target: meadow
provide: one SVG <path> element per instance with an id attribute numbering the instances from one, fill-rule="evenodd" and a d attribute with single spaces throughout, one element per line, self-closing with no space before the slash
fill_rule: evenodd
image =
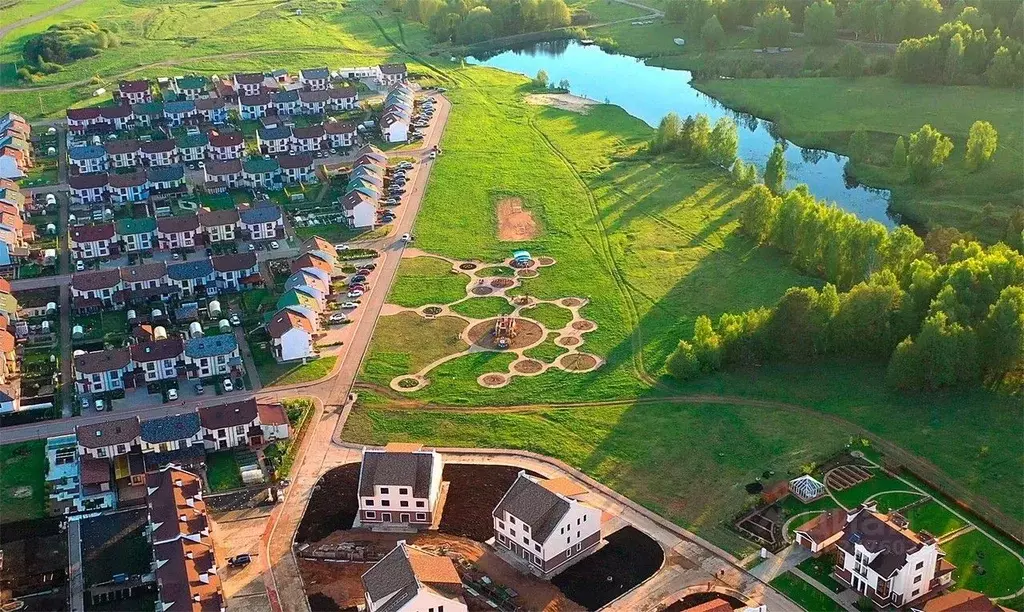
<path id="1" fill-rule="evenodd" d="M 1021 207 L 1024 196 L 1024 134 L 1021 130 L 1021 110 L 1024 106 L 1024 91 L 980 86 L 947 86 L 906 84 L 885 76 L 853 79 L 830 78 L 709 80 L 696 83 L 697 87 L 730 107 L 775 121 L 781 134 L 800 146 L 825 149 L 847 154 L 851 132 L 862 128 L 869 133 L 870 149 L 869 158 L 856 160 L 851 169 L 855 177 L 869 185 L 893 190 L 892 209 L 926 225 L 954 226 L 989 241 L 1002 240 L 1009 215 Z M 894 143 L 901 134 L 905 139 L 927 122 L 954 141 L 954 150 L 935 180 L 927 185 L 913 185 L 890 165 Z M 999 133 L 998 148 L 991 164 L 977 172 L 968 172 L 963 161 L 969 129 L 976 120 L 990 121 Z M 984 215 L 983 208 L 991 203 L 991 212 Z"/>
<path id="2" fill-rule="evenodd" d="M 39 518 L 45 515 L 46 505 L 46 492 L 44 478 L 47 467 L 47 461 L 45 451 L 45 441 L 36 441 L 0 446 L 0 508 L 0 521 L 4 523 Z"/>

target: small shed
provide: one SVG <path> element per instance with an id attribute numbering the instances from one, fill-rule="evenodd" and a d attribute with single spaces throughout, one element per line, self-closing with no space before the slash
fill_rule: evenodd
<path id="1" fill-rule="evenodd" d="M 217 300 L 211 300 L 208 305 L 208 311 L 210 318 L 215 318 L 219 316 L 222 311 L 220 302 Z"/>
<path id="2" fill-rule="evenodd" d="M 825 486 L 814 478 L 808 475 L 805 475 L 789 481 L 789 489 L 792 494 L 805 503 L 809 503 L 821 497 L 825 494 Z"/>
<path id="3" fill-rule="evenodd" d="M 190 336 L 194 338 L 203 336 L 203 330 L 202 325 L 196 321 L 189 324 L 189 328 Z"/>
<path id="4" fill-rule="evenodd" d="M 231 325 L 227 319 L 220 319 L 218 323 L 219 331 L 222 333 L 230 333 L 231 329 Z"/>

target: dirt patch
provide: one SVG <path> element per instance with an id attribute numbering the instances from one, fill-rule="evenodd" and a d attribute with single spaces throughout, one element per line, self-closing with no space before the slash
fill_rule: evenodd
<path id="1" fill-rule="evenodd" d="M 577 307 L 581 305 L 582 301 L 576 298 L 566 298 L 561 300 L 561 304 L 566 307 Z"/>
<path id="2" fill-rule="evenodd" d="M 543 369 L 543 365 L 540 361 L 529 359 L 531 360 L 520 361 L 515 363 L 514 367 L 514 371 L 525 374 L 531 374 L 539 372 Z"/>
<path id="3" fill-rule="evenodd" d="M 512 279 L 508 278 L 495 278 L 490 281 L 490 285 L 495 288 L 499 289 L 512 287 L 515 283 Z"/>
<path id="4" fill-rule="evenodd" d="M 472 294 L 479 296 L 484 296 L 493 293 L 493 288 L 486 286 L 477 286 L 479 287 L 474 287 L 471 291 Z"/>
<path id="5" fill-rule="evenodd" d="M 532 321 L 520 318 L 515 318 L 515 337 L 511 338 L 508 347 L 503 349 L 498 347 L 494 334 L 495 324 L 498 319 L 491 319 L 477 324 L 470 328 L 468 335 L 471 342 L 478 347 L 490 350 L 516 350 L 537 344 L 544 336 L 544 332 L 540 325 Z"/>
<path id="6" fill-rule="evenodd" d="M 9 496 L 16 499 L 22 499 L 26 498 L 31 497 L 32 493 L 32 488 L 28 486 L 11 487 L 8 491 Z"/>
<path id="7" fill-rule="evenodd" d="M 661 547 L 653 539 L 631 526 L 626 526 L 606 538 L 607 544 L 595 553 L 583 559 L 555 577 L 550 581 L 570 599 L 590 610 L 597 610 L 632 589 L 652 575 L 660 568 L 664 557 Z"/>
<path id="8" fill-rule="evenodd" d="M 313 612 L 330 612 L 350 609 L 355 610 L 358 605 L 365 603 L 361 577 L 373 564 L 367 563 L 337 563 L 299 558 L 298 563 L 310 607 Z"/>
<path id="9" fill-rule="evenodd" d="M 478 264 L 466 262 L 459 265 L 459 269 L 464 270 L 472 270 L 476 269 L 477 265 Z"/>
<path id="10" fill-rule="evenodd" d="M 535 105 L 550 106 L 564 110 L 584 114 L 588 112 L 590 106 L 598 104 L 596 101 L 586 98 L 566 93 L 545 93 L 541 94 L 529 94 L 524 98 L 527 103 Z"/>
<path id="11" fill-rule="evenodd" d="M 597 364 L 597 359 L 590 355 L 577 353 L 579 354 L 571 354 L 563 356 L 559 362 L 561 367 L 569 371 L 585 371 L 594 368 Z"/>
<path id="12" fill-rule="evenodd" d="M 443 466 L 442 480 L 450 482 L 448 494 L 439 528 L 444 533 L 466 537 L 482 542 L 493 536 L 493 520 L 491 516 L 492 511 L 517 478 L 520 468 L 511 466 L 454 464 L 448 463 Z"/>
<path id="13" fill-rule="evenodd" d="M 531 301 L 530 297 L 525 295 L 520 295 L 522 296 L 517 296 L 513 298 L 513 304 L 520 306 L 524 306 L 530 303 Z"/>
<path id="14" fill-rule="evenodd" d="M 499 200 L 497 204 L 498 230 L 498 239 L 504 241 L 526 241 L 535 238 L 540 232 L 530 211 L 523 209 L 521 198 L 510 197 Z"/>
<path id="15" fill-rule="evenodd" d="M 523 278 L 530 278 L 538 276 L 539 273 L 535 270 L 531 269 L 525 269 L 517 271 L 517 276 Z"/>
<path id="16" fill-rule="evenodd" d="M 582 320 L 581 321 L 577 321 L 572 324 L 572 328 L 578 331 L 588 331 L 593 329 L 594 325 L 591 321 Z"/>
<path id="17" fill-rule="evenodd" d="M 489 387 L 500 387 L 507 384 L 507 377 L 501 374 L 490 374 L 483 376 L 480 380 L 480 384 Z"/>
<path id="18" fill-rule="evenodd" d="M 537 259 L 537 263 L 542 266 L 549 266 L 555 264 L 555 259 L 551 257 L 546 256 L 542 256 Z"/>
<path id="19" fill-rule="evenodd" d="M 424 309 L 424 314 L 431 316 L 436 316 L 442 312 L 442 308 L 437 306 L 431 306 Z"/>
<path id="20" fill-rule="evenodd" d="M 729 595 L 712 591 L 691 594 L 673 603 L 666 608 L 663 612 L 684 612 L 705 603 L 719 599 L 726 601 L 734 609 L 742 609 L 747 607 L 746 602 Z"/>
<path id="21" fill-rule="evenodd" d="M 572 336 L 567 336 L 565 337 L 561 337 L 556 340 L 556 344 L 565 347 L 577 346 L 580 342 L 580 338 Z"/>
<path id="22" fill-rule="evenodd" d="M 358 510 L 358 503 L 356 493 L 359 478 L 360 462 L 337 467 L 325 473 L 313 491 L 296 534 L 296 543 L 314 542 L 323 539 L 335 531 L 351 529 Z"/>

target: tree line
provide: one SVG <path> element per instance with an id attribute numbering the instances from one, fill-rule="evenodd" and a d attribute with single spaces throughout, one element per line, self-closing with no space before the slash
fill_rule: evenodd
<path id="1" fill-rule="evenodd" d="M 523 34 L 568 26 L 571 22 L 571 12 L 563 0 L 393 0 L 390 4 L 395 10 L 401 10 L 406 17 L 425 25 L 436 40 L 461 44 L 469 44 L 497 37 Z"/>
<path id="2" fill-rule="evenodd" d="M 19 78 L 30 81 L 38 74 L 51 74 L 62 70 L 63 66 L 78 60 L 99 54 L 102 50 L 115 47 L 120 43 L 117 35 L 91 21 L 72 21 L 51 26 L 41 33 L 29 38 L 23 48 L 24 66 L 18 70 Z"/>
<path id="3" fill-rule="evenodd" d="M 889 232 L 875 221 L 865 221 L 811 197 L 805 185 L 779 196 L 766 185 L 755 185 L 746 193 L 741 214 L 741 230 L 760 244 L 770 245 L 791 254 L 796 267 L 828 281 L 820 291 L 813 288 L 791 288 L 774 307 L 721 315 L 716 326 L 707 315 L 697 318 L 692 339 L 681 341 L 666 365 L 674 377 L 685 380 L 726 367 L 781 361 L 805 363 L 830 355 L 888 362 L 888 382 L 898 389 L 931 390 L 963 384 L 997 383 L 1024 370 L 1024 255 L 1001 243 L 988 248 L 969 240 L 928 244 L 903 225 Z"/>
<path id="4" fill-rule="evenodd" d="M 688 160 L 728 169 L 737 162 L 738 134 L 735 121 L 729 117 L 722 117 L 712 125 L 708 116 L 702 113 L 682 119 L 675 113 L 669 113 L 661 121 L 652 139 L 648 144 L 648 149 L 652 154 L 675 153 Z"/>

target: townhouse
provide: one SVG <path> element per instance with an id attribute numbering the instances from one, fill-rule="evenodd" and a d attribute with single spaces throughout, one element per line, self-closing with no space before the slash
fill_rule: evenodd
<path id="1" fill-rule="evenodd" d="M 285 154 L 277 156 L 277 162 L 280 168 L 280 179 L 283 184 L 293 184 L 301 182 L 310 182 L 314 177 L 314 159 L 312 155 L 308 153 L 301 153 L 297 154 Z"/>
<path id="2" fill-rule="evenodd" d="M 314 343 L 315 338 L 313 322 L 316 313 L 303 313 L 300 309 L 287 307 L 280 310 L 267 322 L 265 327 L 271 339 L 272 353 L 276 361 L 281 362 L 315 358 L 317 355 Z"/>
<path id="3" fill-rule="evenodd" d="M 289 422 L 288 417 L 283 405 L 279 403 L 272 404 L 258 404 L 257 409 L 264 440 L 269 443 L 277 440 L 289 438 Z"/>
<path id="4" fill-rule="evenodd" d="M 112 308 L 119 308 L 124 305 L 120 301 L 121 277 L 118 269 L 107 269 L 97 271 L 76 273 L 72 275 L 71 282 L 72 304 L 77 312 L 96 312 L 103 309 Z"/>
<path id="5" fill-rule="evenodd" d="M 91 131 L 105 123 L 105 119 L 101 118 L 99 107 L 88 107 L 86 108 L 68 108 L 66 111 L 66 118 L 69 132 L 76 134 L 82 134 Z"/>
<path id="6" fill-rule="evenodd" d="M 183 296 L 217 295 L 216 281 L 216 275 L 210 258 L 201 259 L 167 265 L 168 282 L 178 287 Z"/>
<path id="7" fill-rule="evenodd" d="M 194 100 L 204 95 L 209 81 L 204 77 L 192 75 L 191 76 L 175 77 L 171 82 L 171 90 L 180 98 L 187 100 Z"/>
<path id="8" fill-rule="evenodd" d="M 171 139 L 163 139 L 161 140 L 153 140 L 146 142 L 141 142 L 139 150 L 139 158 L 142 164 L 150 167 L 168 165 L 178 163 L 179 157 L 175 140 Z"/>
<path id="9" fill-rule="evenodd" d="M 254 446 L 262 443 L 262 432 L 256 400 L 252 398 L 243 401 L 200 408 L 199 413 L 203 431 L 203 440 L 207 450 L 220 450 L 242 446 Z"/>
<path id="10" fill-rule="evenodd" d="M 279 126 L 270 128 L 262 126 L 257 126 L 257 143 L 261 152 L 268 155 L 275 155 L 287 153 L 291 150 L 292 144 L 292 129 L 286 126 L 281 125 Z"/>
<path id="11" fill-rule="evenodd" d="M 115 203 L 143 202 L 149 198 L 149 184 L 146 172 L 141 168 L 132 173 L 108 175 L 108 192 L 111 201 Z"/>
<path id="12" fill-rule="evenodd" d="M 326 141 L 326 136 L 323 124 L 317 124 L 304 127 L 297 127 L 292 129 L 291 140 L 291 153 L 313 153 L 321 151 Z"/>
<path id="13" fill-rule="evenodd" d="M 165 199 L 171 196 L 185 195 L 187 191 L 184 164 L 177 164 L 151 167 L 146 170 L 146 175 L 149 186 L 150 196 L 155 200 Z"/>
<path id="14" fill-rule="evenodd" d="M 106 150 L 102 145 L 80 145 L 71 147 L 68 151 L 68 161 L 75 171 L 81 174 L 103 172 L 108 169 L 108 162 Z"/>
<path id="15" fill-rule="evenodd" d="M 254 94 L 244 94 L 239 95 L 238 106 L 239 118 L 244 121 L 253 121 L 258 120 L 268 114 L 272 107 L 272 99 L 270 94 L 266 92 L 261 92 Z"/>
<path id="16" fill-rule="evenodd" d="M 359 520 L 363 525 L 384 524 L 398 524 L 421 528 L 427 527 L 431 524 L 440 489 L 443 466 L 440 453 L 423 449 L 422 445 L 414 443 L 392 443 L 381 449 L 363 448 L 358 489 Z"/>
<path id="17" fill-rule="evenodd" d="M 251 207 L 241 207 L 237 209 L 241 229 L 248 234 L 249 240 L 271 240 L 284 238 L 284 219 L 280 207 L 267 204 Z"/>
<path id="18" fill-rule="evenodd" d="M 355 122 L 339 121 L 328 121 L 324 126 L 325 133 L 328 141 L 328 146 L 333 149 L 346 148 L 352 147 L 355 143 L 355 139 L 357 132 L 357 125 Z"/>
<path id="19" fill-rule="evenodd" d="M 144 387 L 149 383 L 164 380 L 172 380 L 178 378 L 178 369 L 182 356 L 182 342 L 180 338 L 167 338 L 164 339 L 138 343 L 130 347 L 131 357 L 135 367 L 135 386 Z"/>
<path id="20" fill-rule="evenodd" d="M 68 177 L 68 181 L 71 203 L 74 205 L 81 205 L 99 203 L 105 201 L 108 195 L 108 175 L 105 173 L 95 173 L 93 174 L 75 175 L 73 174 Z"/>
<path id="21" fill-rule="evenodd" d="M 242 133 L 237 131 L 227 132 L 223 132 L 211 131 L 208 136 L 209 140 L 208 150 L 210 159 L 216 161 L 223 161 L 236 159 L 240 159 L 244 152 L 244 141 Z"/>
<path id="22" fill-rule="evenodd" d="M 313 91 L 325 90 L 330 87 L 331 76 L 329 69 L 325 67 L 309 69 L 300 70 L 299 77 L 299 81 L 303 88 Z"/>
<path id="23" fill-rule="evenodd" d="M 216 376 L 240 376 L 242 367 L 238 342 L 232 333 L 195 337 L 185 341 L 183 352 L 187 378 L 206 378 Z"/>
<path id="24" fill-rule="evenodd" d="M 218 289 L 225 290 L 239 290 L 245 287 L 254 285 L 262 282 L 259 276 L 257 259 L 254 252 L 221 255 L 210 258 L 213 266 Z"/>
<path id="25" fill-rule="evenodd" d="M 390 143 L 399 142 L 407 142 L 409 133 L 411 120 L 411 112 L 403 108 L 395 106 L 388 106 L 382 113 L 379 123 L 382 137 L 385 141 Z"/>
<path id="26" fill-rule="evenodd" d="M 309 286 L 298 286 L 285 291 L 279 298 L 277 304 L 277 308 L 285 308 L 291 306 L 314 313 L 322 313 L 326 307 L 326 300 L 327 294 L 319 290 Z M 314 324 L 314 331 L 319 331 L 318 326 Z M 311 320 L 317 321 L 317 317 L 311 317 Z"/>
<path id="27" fill-rule="evenodd" d="M 227 189 L 233 189 L 242 185 L 243 177 L 243 164 L 241 159 L 236 158 L 222 161 L 212 161 L 205 164 L 204 173 L 205 184 L 208 190 Z"/>
<path id="28" fill-rule="evenodd" d="M 203 161 L 209 147 L 209 137 L 205 134 L 196 134 L 186 135 L 178 138 L 175 142 L 180 161 L 185 163 Z"/>
<path id="29" fill-rule="evenodd" d="M 140 80 L 121 80 L 117 88 L 114 93 L 114 98 L 122 105 L 131 105 L 149 102 L 153 100 L 150 84 L 148 80 L 142 79 Z"/>
<path id="30" fill-rule="evenodd" d="M 131 252 L 150 251 L 154 248 L 156 227 L 157 223 L 154 219 L 146 217 L 138 219 L 121 219 L 116 222 L 116 231 L 121 243 L 121 247 L 124 252 Z"/>
<path id="31" fill-rule="evenodd" d="M 69 236 L 72 254 L 74 260 L 83 259 L 93 259 L 109 257 L 118 254 L 116 227 L 113 223 L 103 223 L 103 224 L 75 226 L 69 229 Z"/>
<path id="32" fill-rule="evenodd" d="M 101 124 L 107 128 L 116 131 L 123 131 L 131 128 L 135 122 L 132 106 L 129 104 L 120 104 L 122 105 L 100 107 L 100 116 Z"/>
<path id="33" fill-rule="evenodd" d="M 176 292 L 175 287 L 166 281 L 166 265 L 163 261 L 153 262 L 119 268 L 122 283 L 121 290 L 123 295 L 122 302 L 145 302 L 153 298 L 163 297 Z"/>
<path id="34" fill-rule="evenodd" d="M 353 190 L 346 194 L 341 201 L 341 205 L 342 211 L 348 225 L 353 228 L 373 228 L 377 220 L 377 206 L 376 199 L 366 194 L 359 191 Z"/>
<path id="35" fill-rule="evenodd" d="M 601 540 L 601 511 L 578 500 L 589 491 L 567 478 L 544 479 L 531 476 L 521 470 L 518 477 L 492 512 L 495 547 L 509 552 L 521 566 L 545 579 L 596 549 Z"/>
<path id="36" fill-rule="evenodd" d="M 286 280 L 284 286 L 284 290 L 287 291 L 296 288 L 308 287 L 316 290 L 324 295 L 330 295 L 331 291 L 331 282 L 330 275 L 315 268 L 302 268 L 290 275 Z"/>
<path id="37" fill-rule="evenodd" d="M 125 389 L 125 380 L 132 370 L 130 351 L 126 348 L 111 349 L 78 354 L 73 357 L 72 363 L 77 393 L 81 395 L 92 393 L 96 394 Z"/>
<path id="38" fill-rule="evenodd" d="M 330 93 L 324 90 L 316 91 L 311 91 L 301 90 L 299 93 L 299 112 L 306 115 L 322 115 L 326 110 L 328 102 L 330 99 Z"/>
<path id="39" fill-rule="evenodd" d="M 342 86 L 329 89 L 329 99 L 327 104 L 329 109 L 335 111 L 353 110 L 357 107 L 358 99 L 356 88 L 349 86 Z"/>
<path id="40" fill-rule="evenodd" d="M 335 277 L 335 267 L 334 260 L 324 253 L 316 251 L 310 251 L 293 260 L 290 266 L 292 272 L 308 268 L 312 268 L 318 270 L 331 277 Z"/>
<path id="41" fill-rule="evenodd" d="M 188 124 L 195 123 L 199 115 L 197 110 L 195 101 L 193 99 L 177 100 L 163 103 L 163 119 L 169 127 L 179 127 Z"/>
<path id="42" fill-rule="evenodd" d="M 109 166 L 111 169 L 126 168 L 134 167 L 140 163 L 140 141 L 133 139 L 128 139 L 124 140 L 116 140 L 108 141 L 104 146 L 106 153 Z"/>
<path id="43" fill-rule="evenodd" d="M 272 107 L 275 114 L 279 116 L 286 116 L 299 114 L 299 97 L 298 90 L 282 90 L 271 93 Z"/>
<path id="44" fill-rule="evenodd" d="M 204 456 L 201 429 L 201 423 L 197 412 L 187 412 L 187 413 L 171 415 L 143 421 L 140 427 L 140 445 L 143 453 L 164 453 L 169 455 L 192 448 L 198 451 L 200 455 Z"/>
<path id="45" fill-rule="evenodd" d="M 89 425 L 81 425 L 76 427 L 77 453 L 84 458 L 99 459 L 110 459 L 139 449 L 141 443 L 140 436 L 141 430 L 139 417 L 133 417 L 111 420 Z"/>
<path id="46" fill-rule="evenodd" d="M 242 164 L 242 178 L 246 186 L 254 189 L 277 190 L 282 189 L 281 174 L 281 169 L 278 161 L 272 158 L 260 157 L 249 157 Z"/>
<path id="47" fill-rule="evenodd" d="M 392 87 L 401 83 L 407 80 L 408 76 L 407 68 L 405 63 L 390 63 L 388 64 L 382 64 L 378 66 L 378 74 L 377 79 L 379 84 L 385 87 Z"/>
<path id="48" fill-rule="evenodd" d="M 218 97 L 206 97 L 195 100 L 196 110 L 198 115 L 203 121 L 214 124 L 222 124 L 226 122 L 228 118 L 228 103 L 224 98 Z"/>
<path id="49" fill-rule="evenodd" d="M 261 73 L 239 73 L 233 75 L 233 85 L 236 92 L 241 96 L 255 96 L 262 92 L 265 76 Z"/>
<path id="50" fill-rule="evenodd" d="M 364 591 L 365 608 L 366 612 L 421 612 L 426 611 L 449 612 L 467 612 L 468 608 L 463 597 L 463 585 L 462 580 L 451 559 L 447 557 L 434 555 L 409 545 L 403 540 L 399 540 L 395 548 L 363 574 L 361 578 Z"/>
<path id="51" fill-rule="evenodd" d="M 133 105 L 133 113 L 135 117 L 136 127 L 143 128 L 151 128 L 164 121 L 164 105 L 160 102 L 146 102 Z"/>
<path id="52" fill-rule="evenodd" d="M 192 214 L 179 216 L 161 218 L 156 221 L 157 248 L 162 250 L 185 249 L 194 249 L 197 244 L 197 235 L 200 227 L 198 215 Z"/>
<path id="53" fill-rule="evenodd" d="M 303 254 L 310 253 L 315 253 L 319 256 L 323 257 L 326 261 L 336 262 L 338 255 L 337 249 L 328 241 L 320 236 L 314 235 L 302 242 L 300 246 L 300 250 Z"/>
<path id="54" fill-rule="evenodd" d="M 211 243 L 235 240 L 237 231 L 239 227 L 239 213 L 235 208 L 210 211 L 201 211 L 198 215 L 198 220 L 207 241 Z"/>

